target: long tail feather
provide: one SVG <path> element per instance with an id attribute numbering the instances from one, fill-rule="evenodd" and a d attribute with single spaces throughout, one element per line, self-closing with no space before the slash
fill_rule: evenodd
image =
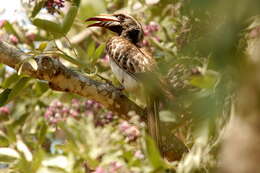
<path id="1" fill-rule="evenodd" d="M 159 149 L 161 149 L 162 144 L 160 132 L 160 126 L 159 111 L 158 106 L 159 108 L 159 101 L 156 99 L 150 96 L 148 96 L 147 99 L 147 120 L 148 132 L 152 137 L 155 141 L 158 148 Z"/>

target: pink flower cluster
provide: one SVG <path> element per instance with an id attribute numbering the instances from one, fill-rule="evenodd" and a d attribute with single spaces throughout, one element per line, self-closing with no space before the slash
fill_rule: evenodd
<path id="1" fill-rule="evenodd" d="M 160 28 L 159 24 L 153 21 L 151 21 L 147 26 L 146 24 L 143 28 L 145 37 L 146 36 L 147 37 L 152 37 L 158 41 L 161 41 L 159 37 L 154 34 L 160 29 Z M 142 43 L 142 46 L 150 46 L 149 42 L 148 41 L 144 39 Z"/>
<path id="2" fill-rule="evenodd" d="M 25 36 L 29 42 L 33 42 L 35 40 L 36 36 L 36 34 L 31 32 L 28 32 L 28 34 L 27 32 Z"/>
<path id="3" fill-rule="evenodd" d="M 122 135 L 126 136 L 129 141 L 132 141 L 136 139 L 140 136 L 140 132 L 138 128 L 135 126 L 130 124 L 126 121 L 124 121 L 120 123 L 119 126 L 119 130 L 124 134 Z"/>
<path id="4" fill-rule="evenodd" d="M 13 44 L 15 45 L 19 43 L 19 39 L 14 35 L 13 34 L 9 35 L 9 41 Z"/>
<path id="5" fill-rule="evenodd" d="M 0 28 L 4 27 L 4 26 L 7 21 L 5 20 L 0 20 Z"/>
<path id="6" fill-rule="evenodd" d="M 5 35 L 6 35 L 6 38 L 2 40 L 7 41 L 8 41 L 13 44 L 16 45 L 19 43 L 19 39 L 16 35 L 12 34 L 11 35 L 8 31 Z M 36 36 L 34 33 L 29 32 L 27 33 L 26 33 L 25 37 L 26 37 L 28 42 L 33 42 L 35 40 Z M 3 28 L 4 28 L 4 26 L 9 22 L 6 20 L 0 20 L 0 29 Z M 10 24 L 12 25 L 11 22 Z"/>
<path id="7" fill-rule="evenodd" d="M 10 114 L 10 110 L 7 106 L 3 106 L 1 107 L 0 108 L 0 115 L 9 115 Z"/>
<path id="8" fill-rule="evenodd" d="M 55 14 L 53 13 L 57 12 L 57 10 L 64 7 L 64 0 L 48 0 L 47 2 L 46 0 L 45 6 L 47 10 L 50 14 Z"/>
<path id="9" fill-rule="evenodd" d="M 110 112 L 105 111 L 100 104 L 94 101 L 90 100 L 85 101 L 81 101 L 77 99 L 72 99 L 71 103 L 67 104 L 62 103 L 58 100 L 54 100 L 45 111 L 44 116 L 51 124 L 55 124 L 60 121 L 64 121 L 69 117 L 71 117 L 77 119 L 81 118 L 83 116 L 93 116 L 96 125 L 101 126 L 110 122 L 114 119 L 114 115 Z"/>
<path id="10" fill-rule="evenodd" d="M 122 166 L 122 163 L 115 161 L 113 162 L 112 162 L 105 167 L 98 166 L 95 170 L 95 171 L 90 172 L 93 173 L 110 173 L 121 172 L 125 172 L 124 169 L 125 168 L 123 164 Z M 138 150 L 134 153 L 134 157 L 137 159 L 144 159 L 144 154 L 139 150 Z"/>
<path id="11" fill-rule="evenodd" d="M 105 66 L 107 66 L 109 63 L 109 55 L 108 54 L 104 54 L 106 55 L 104 56 L 100 59 L 102 64 Z"/>
<path id="12" fill-rule="evenodd" d="M 104 169 L 103 167 L 97 167 L 95 171 L 91 172 L 94 173 L 114 173 L 118 171 L 120 171 L 118 170 L 124 166 L 120 163 L 118 162 L 112 162 L 112 164 L 111 162 L 109 166 L 108 164 L 108 169 Z"/>
<path id="13" fill-rule="evenodd" d="M 144 34 L 145 36 L 149 36 L 153 34 L 153 33 L 158 31 L 160 27 L 159 28 L 159 24 L 153 21 L 152 20 L 149 24 L 144 26 L 143 31 L 144 29 Z"/>

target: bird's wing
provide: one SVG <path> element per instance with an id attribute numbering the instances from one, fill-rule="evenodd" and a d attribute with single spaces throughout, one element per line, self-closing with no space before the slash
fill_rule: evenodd
<path id="1" fill-rule="evenodd" d="M 171 93 L 167 91 L 168 87 L 166 83 L 162 80 L 158 72 L 157 73 L 158 68 L 155 59 L 148 53 L 143 48 L 139 48 L 127 40 L 123 38 L 118 36 L 113 36 L 107 43 L 107 44 L 106 48 L 110 58 L 112 58 L 115 63 L 126 72 L 135 79 L 140 81 L 145 84 L 145 85 L 147 92 L 165 96 L 170 97 Z"/>
<path id="2" fill-rule="evenodd" d="M 151 72 L 156 68 L 156 63 L 154 59 L 143 51 L 127 40 L 121 37 L 115 36 L 114 35 L 107 43 L 107 44 L 106 48 L 110 58 L 112 58 L 117 65 L 123 69 L 129 74 L 135 78 L 137 78 L 137 74 Z"/>

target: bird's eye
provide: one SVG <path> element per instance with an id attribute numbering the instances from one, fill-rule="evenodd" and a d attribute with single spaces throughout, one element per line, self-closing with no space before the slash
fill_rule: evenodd
<path id="1" fill-rule="evenodd" d="M 123 16 L 125 15 L 119 14 L 114 16 L 116 17 L 120 20 L 123 21 L 125 17 Z"/>

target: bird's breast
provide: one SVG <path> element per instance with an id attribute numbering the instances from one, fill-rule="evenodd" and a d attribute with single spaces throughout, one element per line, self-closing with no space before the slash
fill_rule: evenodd
<path id="1" fill-rule="evenodd" d="M 119 66 L 113 59 L 114 58 L 109 58 L 110 66 L 113 73 L 117 79 L 124 87 L 127 91 L 134 91 L 138 89 L 139 87 L 139 83 L 135 80 L 137 79 L 135 79 L 124 70 L 120 67 Z"/>
<path id="2" fill-rule="evenodd" d="M 138 88 L 139 86 L 140 81 L 137 76 L 141 73 L 146 72 L 152 68 L 153 62 L 148 56 L 145 56 L 143 52 L 133 44 L 127 40 L 123 38 L 118 36 L 114 36 L 107 42 L 106 49 L 107 53 L 109 56 L 111 69 L 116 77 L 126 89 L 127 90 L 134 90 Z"/>

